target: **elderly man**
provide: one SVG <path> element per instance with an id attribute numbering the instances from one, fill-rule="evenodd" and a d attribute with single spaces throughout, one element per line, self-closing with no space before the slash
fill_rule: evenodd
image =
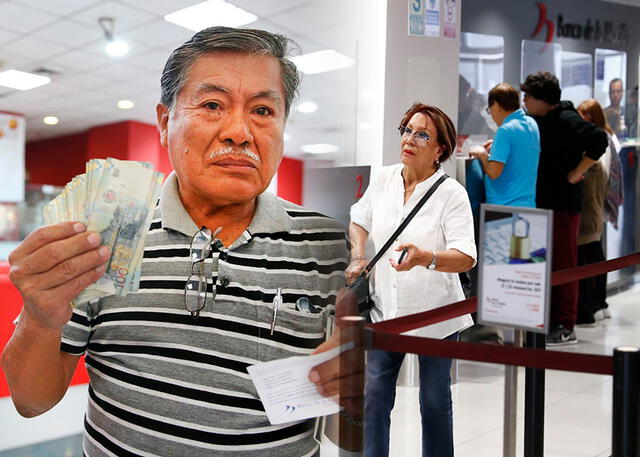
<path id="1" fill-rule="evenodd" d="M 293 64 L 286 57 L 290 41 L 264 31 L 215 27 L 201 31 L 170 55 L 161 78 L 162 98 L 156 109 L 162 144 L 168 148 L 175 172 L 166 179 L 146 241 L 139 292 L 123 297 L 109 297 L 71 309 L 69 303 L 78 293 L 102 276 L 109 253 L 95 233 L 87 232 L 82 223 L 64 223 L 35 230 L 10 256 L 11 278 L 24 297 L 24 306 L 14 334 L 1 359 L 17 410 L 24 416 L 38 416 L 54 406 L 65 394 L 80 355 L 85 354 L 90 380 L 83 449 L 86 456 L 123 455 L 200 456 L 225 455 L 260 456 L 317 456 L 318 444 L 314 441 L 312 420 L 271 426 L 245 368 L 253 363 L 309 353 L 324 340 L 326 320 L 342 282 L 347 250 L 343 231 L 337 223 L 264 192 L 277 169 L 283 154 L 283 129 L 300 79 Z M 186 282 L 206 283 L 207 295 L 203 301 L 184 291 Z M 306 296 L 319 312 L 297 311 L 295 303 Z M 272 304 L 281 288 L 282 304 L 277 312 Z M 211 244 L 211 231 L 220 227 L 219 242 Z"/>

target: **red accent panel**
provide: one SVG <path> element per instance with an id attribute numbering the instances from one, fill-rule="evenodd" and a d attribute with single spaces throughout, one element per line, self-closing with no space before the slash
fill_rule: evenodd
<path id="1" fill-rule="evenodd" d="M 118 159 L 127 160 L 128 156 L 128 124 L 130 123 L 125 121 L 91 128 L 88 132 L 88 138 L 85 162 L 91 159 L 97 158 L 102 159 L 109 157 Z"/>
<path id="2" fill-rule="evenodd" d="M 302 205 L 303 173 L 303 162 L 300 160 L 284 157 L 278 170 L 277 181 L 277 195 L 282 198 L 295 204 Z"/>
<path id="3" fill-rule="evenodd" d="M 26 148 L 26 165 L 30 183 L 39 184 L 65 185 L 73 176 L 83 173 L 85 169 L 85 163 L 90 159 L 112 157 L 124 160 L 133 160 L 148 161 L 154 164 L 157 169 L 166 175 L 171 172 L 172 168 L 167 152 L 160 144 L 158 131 L 156 126 L 135 121 L 125 121 L 91 128 L 87 131 L 82 133 L 27 143 Z"/>
<path id="4" fill-rule="evenodd" d="M 30 142 L 26 144 L 25 163 L 29 183 L 36 184 L 46 184 L 63 186 L 75 176 L 84 172 L 85 167 L 88 132 L 70 135 L 44 140 Z"/>
<path id="5" fill-rule="evenodd" d="M 18 290 L 13 285 L 8 278 L 9 266 L 9 262 L 0 262 L 0 297 L 2 297 L 2 306 L 0 306 L 0 352 L 2 351 L 13 333 L 14 329 L 13 321 L 18 315 L 22 307 L 22 298 Z M 72 385 L 79 384 L 83 384 L 88 382 L 88 377 L 85 366 L 83 357 L 79 362 L 71 382 Z M 0 397 L 9 396 L 9 391 L 4 374 L 0 369 Z"/>

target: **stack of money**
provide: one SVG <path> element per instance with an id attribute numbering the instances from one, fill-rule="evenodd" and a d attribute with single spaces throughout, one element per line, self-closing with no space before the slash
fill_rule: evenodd
<path id="1" fill-rule="evenodd" d="M 76 176 L 65 187 L 62 193 L 44 207 L 44 220 L 47 225 L 67 221 L 81 221 L 87 226 L 87 230 L 99 233 L 103 244 L 112 250 L 105 275 L 78 295 L 74 300 L 75 305 L 110 295 L 122 296 L 138 290 L 145 240 L 164 177 L 162 173 L 154 171 L 152 164 L 147 162 L 125 161 L 109 158 L 105 159 L 92 159 L 86 165 L 86 173 Z"/>

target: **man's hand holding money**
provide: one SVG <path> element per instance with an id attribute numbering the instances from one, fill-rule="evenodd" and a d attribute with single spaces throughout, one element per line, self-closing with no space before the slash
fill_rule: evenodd
<path id="1" fill-rule="evenodd" d="M 84 224 L 77 222 L 65 222 L 39 228 L 30 234 L 8 257 L 11 267 L 9 275 L 11 280 L 21 293 L 24 301 L 23 313 L 31 322 L 44 328 L 59 329 L 69 321 L 72 311 L 70 304 L 79 293 L 97 280 L 104 274 L 110 254 L 109 248 L 100 245 L 100 236 L 94 232 L 87 232 Z"/>

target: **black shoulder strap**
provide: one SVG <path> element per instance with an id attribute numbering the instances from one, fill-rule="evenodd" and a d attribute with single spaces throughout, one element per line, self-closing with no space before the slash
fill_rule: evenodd
<path id="1" fill-rule="evenodd" d="M 420 209 L 437 189 L 449 176 L 445 172 L 431 187 L 401 223 L 399 227 L 397 228 L 384 245 L 376 254 L 367 266 L 365 271 L 370 272 L 371 270 L 377 262 L 393 243 L 394 241 L 401 233 Z"/>

